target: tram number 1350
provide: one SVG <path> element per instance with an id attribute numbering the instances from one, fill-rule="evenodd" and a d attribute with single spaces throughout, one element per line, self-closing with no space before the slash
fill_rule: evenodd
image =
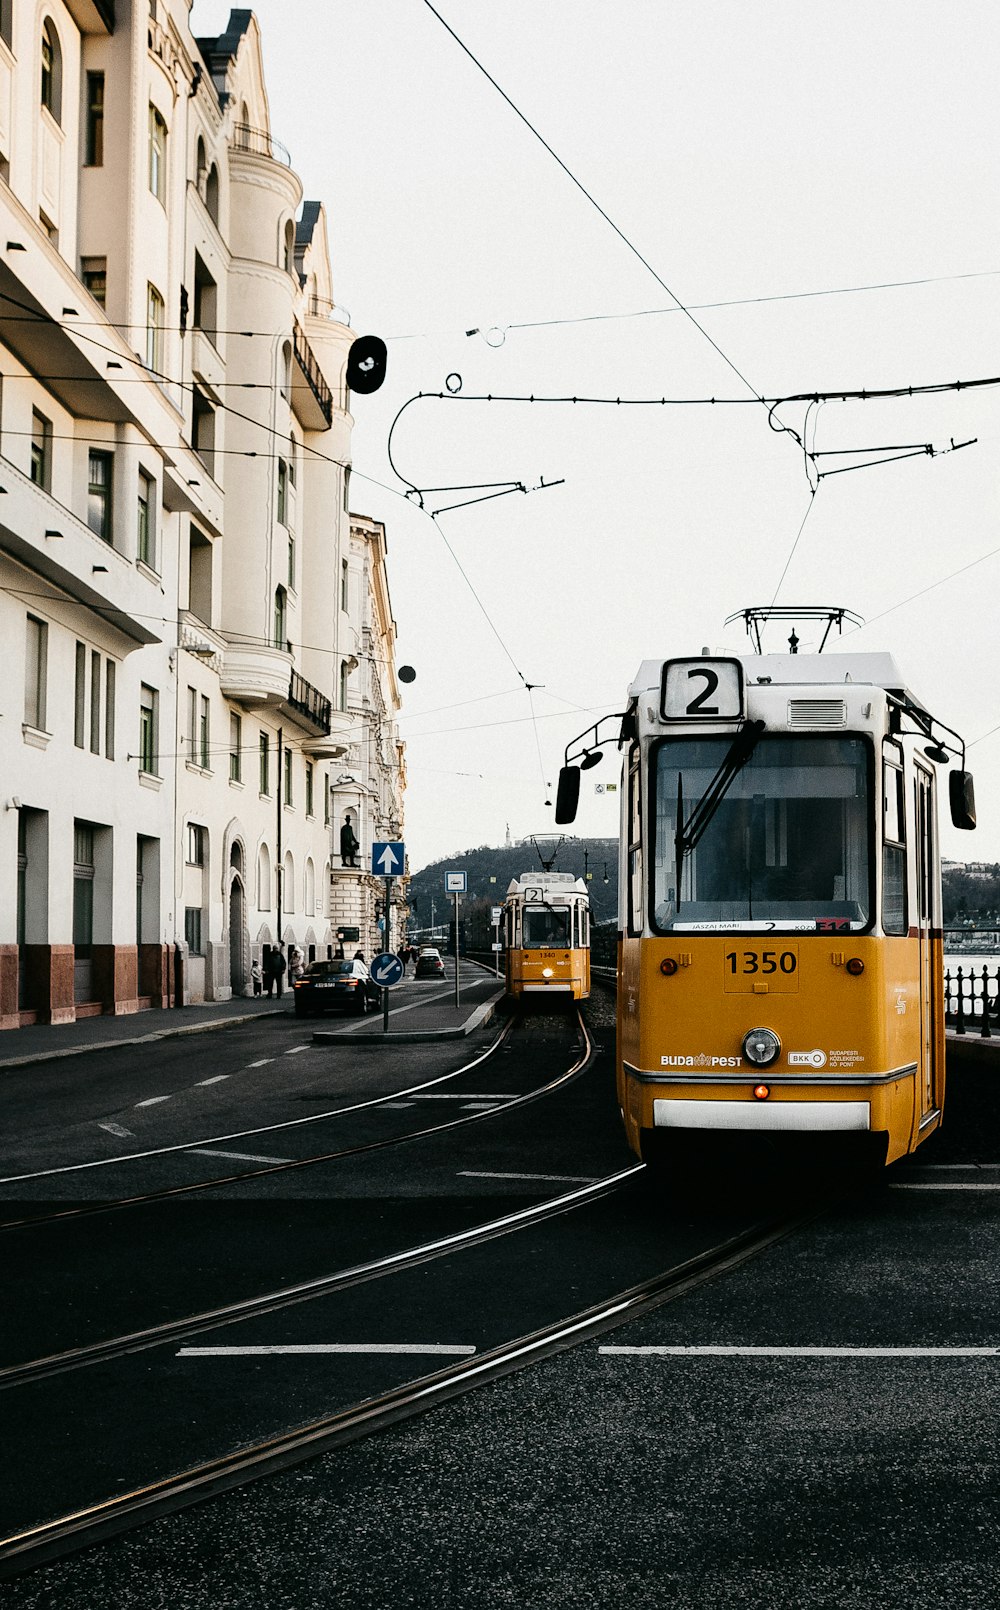
<path id="1" fill-rule="evenodd" d="M 761 952 L 752 950 L 726 952 L 725 961 L 731 973 L 756 974 L 770 975 L 780 972 L 786 975 L 794 973 L 797 966 L 797 955 L 792 951 L 777 952 L 769 950 Z"/>

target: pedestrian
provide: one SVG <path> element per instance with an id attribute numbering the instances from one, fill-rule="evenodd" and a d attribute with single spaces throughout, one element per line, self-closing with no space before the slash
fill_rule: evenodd
<path id="1" fill-rule="evenodd" d="M 258 998 L 262 993 L 262 985 L 263 975 L 261 965 L 259 960 L 255 958 L 252 962 L 251 969 L 251 976 L 253 987 L 253 995 Z"/>
<path id="2" fill-rule="evenodd" d="M 409 948 L 405 943 L 400 946 L 398 953 L 398 959 L 400 960 L 405 971 L 406 966 L 409 959 Z"/>
<path id="3" fill-rule="evenodd" d="M 294 947 L 290 953 L 289 964 L 289 975 L 292 980 L 302 979 L 304 972 L 303 954 L 300 948 Z"/>
<path id="4" fill-rule="evenodd" d="M 271 963 L 276 996 L 281 999 L 283 991 L 283 982 L 286 969 L 286 959 L 283 953 L 281 942 L 271 951 Z"/>
<path id="5" fill-rule="evenodd" d="M 355 953 L 354 960 L 365 964 L 365 956 L 363 952 L 359 950 Z"/>

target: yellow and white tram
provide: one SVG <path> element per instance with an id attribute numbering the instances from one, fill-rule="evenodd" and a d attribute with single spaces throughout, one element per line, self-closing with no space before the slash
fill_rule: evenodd
<path id="1" fill-rule="evenodd" d="M 889 654 L 788 654 L 645 661 L 634 680 L 618 738 L 626 753 L 622 806 L 617 1057 L 618 1096 L 628 1140 L 636 1154 L 655 1161 L 671 1131 L 867 1134 L 874 1152 L 888 1163 L 913 1150 L 939 1125 L 944 1104 L 945 1056 L 937 767 L 961 755 L 949 779 L 952 820 L 957 827 L 975 827 L 972 779 L 964 769 L 964 745 L 913 697 Z M 561 772 L 557 821 L 572 821 L 581 774 L 599 748 L 598 728 Z"/>
<path id="2" fill-rule="evenodd" d="M 585 882 L 568 873 L 543 871 L 525 874 L 509 884 L 504 905 L 507 990 L 514 999 L 546 995 L 567 1000 L 583 1000 L 590 994 L 590 938 L 589 895 Z"/>

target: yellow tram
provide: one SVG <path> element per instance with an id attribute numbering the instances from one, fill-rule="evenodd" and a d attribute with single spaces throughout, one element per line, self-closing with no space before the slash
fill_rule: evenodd
<path id="1" fill-rule="evenodd" d="M 515 1000 L 532 994 L 576 1001 L 588 998 L 590 991 L 590 962 L 589 897 L 585 882 L 568 873 L 541 871 L 510 881 L 504 906 L 507 990 Z"/>
<path id="2" fill-rule="evenodd" d="M 952 821 L 959 828 L 975 827 L 974 797 L 961 741 L 915 699 L 889 654 L 799 654 L 646 660 L 639 668 L 617 738 L 626 751 L 622 806 L 617 1056 L 618 1097 L 629 1144 L 643 1159 L 658 1160 L 672 1131 L 864 1136 L 886 1163 L 911 1151 L 939 1126 L 944 1104 L 945 1056 L 937 768 L 961 755 L 949 778 Z M 597 728 L 561 772 L 557 821 L 573 820 L 582 766 L 591 764 L 601 742 Z"/>

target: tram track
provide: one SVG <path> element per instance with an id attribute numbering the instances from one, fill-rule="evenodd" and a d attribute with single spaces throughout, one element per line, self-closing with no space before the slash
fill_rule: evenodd
<path id="1" fill-rule="evenodd" d="M 806 1212 L 748 1227 L 640 1282 L 445 1368 L 174 1473 L 135 1484 L 131 1488 L 22 1529 L 0 1539 L 0 1575 L 8 1577 L 209 1498 L 279 1472 L 429 1410 L 637 1318 L 742 1265 L 811 1221 L 822 1208 L 813 1203 Z M 566 1214 L 590 1200 L 619 1191 L 645 1169 L 635 1165 L 590 1187 L 428 1246 L 328 1277 L 328 1289 L 377 1278 L 405 1265 L 409 1267 L 523 1228 L 527 1223 Z M 14 1386 L 98 1360 L 97 1349 L 81 1349 L 75 1364 L 66 1356 L 3 1372 L 2 1386 Z M 150 1333 L 105 1344 L 104 1362 L 113 1356 L 106 1348 L 134 1351 L 179 1338 L 177 1327 L 161 1327 L 158 1337 Z M 227 1324 L 249 1316 L 232 1310 L 220 1321 L 216 1316 L 191 1316 L 186 1334 Z M 286 1305 L 320 1294 L 303 1290 L 275 1295 Z"/>
<path id="2" fill-rule="evenodd" d="M 594 1054 L 594 1043 L 581 1012 L 576 1012 L 576 1020 L 583 1042 L 582 1054 L 567 1069 L 532 1090 L 513 1095 L 500 1106 L 379 1139 L 233 1173 L 123 1197 L 0 1220 L 0 1233 L 81 1219 L 259 1181 L 274 1176 L 344 1160 L 441 1134 L 521 1108 L 555 1091 L 584 1071 Z M 264 1135 L 376 1109 L 428 1091 L 481 1067 L 510 1040 L 518 1023 L 513 1018 L 483 1055 L 449 1073 L 397 1091 L 320 1114 L 221 1136 L 198 1139 L 111 1159 L 105 1159 L 1 1178 L 0 1185 L 20 1184 L 103 1166 L 129 1163 L 167 1155 L 181 1156 L 205 1146 Z"/>

